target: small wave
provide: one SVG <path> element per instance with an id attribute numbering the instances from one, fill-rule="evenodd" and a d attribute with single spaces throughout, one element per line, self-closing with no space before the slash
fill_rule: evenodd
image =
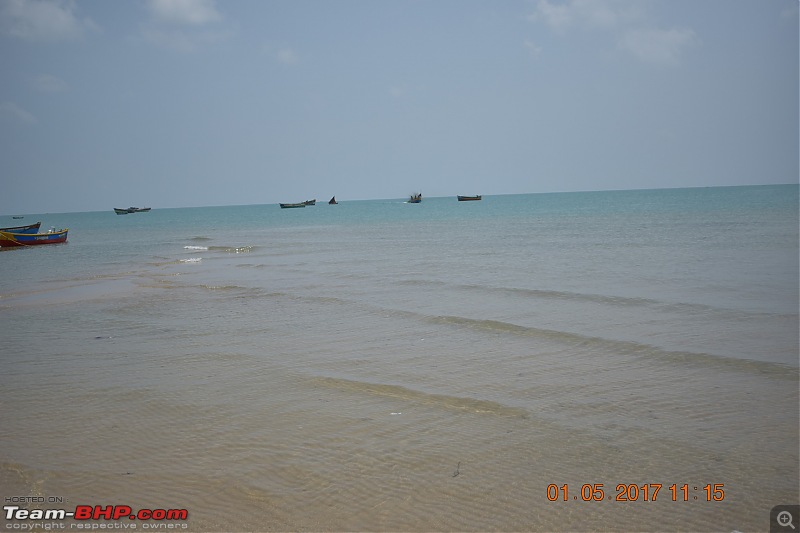
<path id="1" fill-rule="evenodd" d="M 212 246 L 208 247 L 208 250 L 215 251 L 220 251 L 230 253 L 245 253 L 250 252 L 255 249 L 255 246 L 250 245 L 248 246 L 235 247 L 227 246 Z"/>
<path id="2" fill-rule="evenodd" d="M 222 286 L 212 285 L 201 285 L 201 287 L 208 290 L 221 291 L 244 291 L 249 290 L 245 287 L 234 285 L 226 285 Z"/>
<path id="3" fill-rule="evenodd" d="M 422 288 L 443 289 L 455 288 L 459 290 L 524 298 L 561 301 L 579 303 L 590 303 L 625 308 L 645 307 L 659 311 L 681 313 L 693 313 L 697 314 L 714 313 L 720 316 L 741 316 L 740 310 L 689 302 L 676 302 L 652 298 L 576 292 L 547 289 L 537 289 L 469 284 L 451 284 L 445 281 L 417 279 L 406 279 L 398 282 L 399 284 Z M 761 312 L 749 310 L 747 314 L 763 316 L 780 316 L 780 313 Z"/>
<path id="4" fill-rule="evenodd" d="M 196 236 L 192 238 L 189 240 L 196 241 L 208 241 L 213 240 L 209 237 L 201 236 Z"/>
<path id="5" fill-rule="evenodd" d="M 190 246 L 186 245 L 188 246 L 184 246 L 184 249 L 191 250 L 197 250 L 204 251 L 209 249 L 208 247 L 202 246 Z"/>
<path id="6" fill-rule="evenodd" d="M 579 346 L 583 349 L 596 349 L 627 356 L 646 357 L 667 362 L 708 366 L 717 366 L 771 375 L 777 377 L 796 380 L 799 372 L 797 368 L 778 363 L 742 359 L 701 352 L 677 351 L 665 350 L 656 346 L 632 341 L 615 340 L 569 332 L 523 326 L 501 321 L 474 319 L 457 316 L 426 316 L 426 319 L 436 324 L 453 325 L 502 334 L 510 334 L 549 340 Z"/>
<path id="7" fill-rule="evenodd" d="M 342 390 L 369 394 L 428 405 L 480 414 L 489 414 L 507 417 L 528 418 L 528 414 L 525 409 L 506 405 L 492 401 L 473 398 L 428 393 L 414 390 L 398 385 L 383 384 L 328 377 L 315 378 L 316 383 Z"/>
<path id="8" fill-rule="evenodd" d="M 275 292 L 267 292 L 258 287 L 249 287 L 231 284 L 227 285 L 201 284 L 196 285 L 184 285 L 184 287 L 190 287 L 204 290 L 217 292 L 233 298 L 240 299 L 275 298 L 285 298 L 289 295 L 285 293 Z"/>
<path id="9" fill-rule="evenodd" d="M 202 258 L 197 257 L 195 258 L 181 259 L 180 262 L 183 263 L 198 263 L 202 261 Z"/>

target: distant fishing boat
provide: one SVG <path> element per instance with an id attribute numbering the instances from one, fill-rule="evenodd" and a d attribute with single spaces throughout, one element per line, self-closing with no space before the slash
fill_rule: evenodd
<path id="1" fill-rule="evenodd" d="M 316 202 L 316 199 L 311 199 L 313 200 L 308 200 L 304 202 L 305 205 L 310 206 L 314 206 Z"/>
<path id="2" fill-rule="evenodd" d="M 306 202 L 302 202 L 300 203 L 281 203 L 279 204 L 281 208 L 285 209 L 286 208 L 303 208 L 307 206 Z"/>
<path id="3" fill-rule="evenodd" d="M 16 233 L 0 231 L 0 247 L 20 247 L 38 245 L 61 243 L 65 242 L 67 238 L 68 229 L 57 230 L 52 228 L 46 233 Z"/>
<path id="4" fill-rule="evenodd" d="M 0 228 L 1 232 L 13 233 L 22 234 L 34 234 L 38 232 L 41 224 L 41 222 L 37 222 L 34 224 L 23 226 L 12 227 L 4 228 Z"/>
<path id="5" fill-rule="evenodd" d="M 334 196 L 329 200 L 328 204 L 330 205 L 334 205 L 338 204 L 338 203 L 335 198 L 335 196 Z"/>
<path id="6" fill-rule="evenodd" d="M 458 201 L 478 201 L 482 199 L 482 195 L 472 196 L 464 196 L 458 195 L 457 198 Z"/>
<path id="7" fill-rule="evenodd" d="M 22 219 L 25 217 L 23 216 L 12 216 L 13 219 Z"/>
<path id="8" fill-rule="evenodd" d="M 420 203 L 422 200 L 422 196 L 421 192 L 416 194 L 412 194 L 409 199 L 407 203 Z"/>
<path id="9" fill-rule="evenodd" d="M 140 208 L 136 207 L 131 207 L 127 208 L 114 208 L 115 213 L 118 215 L 141 212 L 148 212 L 152 209 L 149 207 Z"/>

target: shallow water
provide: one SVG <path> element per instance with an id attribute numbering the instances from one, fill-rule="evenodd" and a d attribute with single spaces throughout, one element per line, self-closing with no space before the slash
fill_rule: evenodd
<path id="1" fill-rule="evenodd" d="M 161 210 L 126 216 L 103 213 L 47 215 L 45 225 L 62 218 L 71 229 L 68 244 L 1 252 L 0 310 L 5 326 L 0 379 L 0 483 L 4 494 L 67 498 L 67 505 L 128 505 L 133 508 L 188 509 L 190 530 L 475 531 L 742 531 L 767 529 L 771 506 L 798 502 L 798 186 L 777 186 L 486 197 L 479 203 L 430 198 L 415 206 L 396 201 L 348 202 L 282 211 L 275 206 Z M 583 501 L 582 485 L 603 483 L 603 501 Z M 618 485 L 637 484 L 637 502 L 617 501 Z M 706 501 L 720 483 L 722 501 Z M 558 501 L 548 501 L 549 485 L 558 487 Z"/>

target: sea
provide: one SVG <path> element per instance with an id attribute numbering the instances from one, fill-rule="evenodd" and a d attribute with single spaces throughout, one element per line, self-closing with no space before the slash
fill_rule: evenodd
<path id="1" fill-rule="evenodd" d="M 282 210 L 277 204 L 194 208 L 156 208 L 146 213 L 115 215 L 113 211 L 0 216 L 1 227 L 42 220 L 42 227 L 69 227 L 67 244 L 0 250 L 0 497 L 4 498 L 3 531 L 114 529 L 201 531 L 636 531 L 768 531 L 774 506 L 799 504 L 798 184 L 780 185 L 483 196 L 482 201 L 458 202 L 455 197 L 352 201 Z"/>

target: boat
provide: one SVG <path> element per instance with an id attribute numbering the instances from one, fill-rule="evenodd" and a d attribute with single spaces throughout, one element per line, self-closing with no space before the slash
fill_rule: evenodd
<path id="1" fill-rule="evenodd" d="M 422 199 L 422 194 L 420 193 L 416 193 L 418 194 L 412 194 L 409 199 L 407 203 L 420 203 Z"/>
<path id="2" fill-rule="evenodd" d="M 37 222 L 34 224 L 23 226 L 12 227 L 4 228 L 0 228 L 0 231 L 5 232 L 11 233 L 30 234 L 34 234 L 38 232 L 41 224 L 41 222 Z"/>
<path id="3" fill-rule="evenodd" d="M 25 217 L 23 216 L 12 216 L 13 219 L 22 219 Z"/>
<path id="4" fill-rule="evenodd" d="M 457 198 L 458 201 L 478 201 L 482 199 L 482 195 L 470 196 L 464 196 L 458 195 Z"/>
<path id="5" fill-rule="evenodd" d="M 67 241 L 67 237 L 68 229 L 62 229 L 58 230 L 52 228 L 46 233 L 35 233 L 31 234 L 0 231 L 0 247 L 20 247 L 38 245 L 62 243 Z"/>
<path id="6" fill-rule="evenodd" d="M 316 199 L 311 199 L 313 200 L 308 200 L 304 202 L 305 205 L 310 206 L 314 206 L 316 202 Z"/>
<path id="7" fill-rule="evenodd" d="M 306 202 L 302 202 L 300 203 L 281 203 L 279 204 L 281 208 L 285 209 L 286 208 L 303 208 L 307 206 Z"/>
<path id="8" fill-rule="evenodd" d="M 149 207 L 140 208 L 136 207 L 131 207 L 127 208 L 114 208 L 115 213 L 118 215 L 141 212 L 148 212 L 152 209 Z"/>
<path id="9" fill-rule="evenodd" d="M 329 205 L 334 205 L 338 204 L 338 203 L 335 198 L 335 196 L 333 196 L 328 202 Z"/>

